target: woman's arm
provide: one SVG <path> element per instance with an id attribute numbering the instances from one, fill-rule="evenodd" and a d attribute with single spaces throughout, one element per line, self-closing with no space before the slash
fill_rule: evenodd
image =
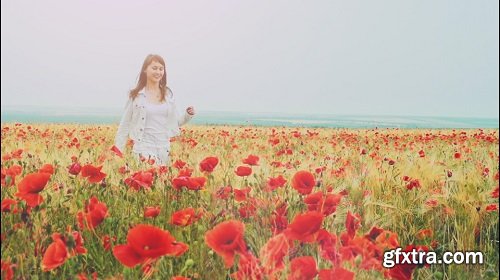
<path id="1" fill-rule="evenodd" d="M 190 107 L 187 109 L 191 108 L 190 112 L 193 114 L 189 114 L 186 108 L 182 115 L 177 111 L 176 103 L 174 98 L 173 97 L 173 93 L 170 88 L 167 87 L 167 93 L 169 98 L 171 98 L 174 105 L 175 110 L 175 114 L 177 121 L 178 126 L 181 127 L 192 119 L 194 115 L 194 108 Z"/>
<path id="2" fill-rule="evenodd" d="M 124 114 L 122 116 L 118 129 L 115 139 L 115 146 L 122 152 L 124 152 L 126 142 L 128 138 L 132 117 L 132 113 L 133 103 L 131 98 L 130 97 L 126 105 Z"/>
<path id="3" fill-rule="evenodd" d="M 187 109 L 183 114 L 182 116 L 178 116 L 178 123 L 179 127 L 182 126 L 188 122 L 193 118 L 194 114 L 192 115 L 187 112 Z"/>

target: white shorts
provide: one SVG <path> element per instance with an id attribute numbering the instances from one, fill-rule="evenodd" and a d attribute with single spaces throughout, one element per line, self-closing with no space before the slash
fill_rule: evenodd
<path id="1" fill-rule="evenodd" d="M 154 159 L 156 165 L 169 165 L 170 163 L 169 154 L 170 146 L 157 146 L 149 144 L 139 142 L 138 144 L 134 143 L 133 151 L 135 155 L 137 160 L 140 160 L 141 156 L 147 160 Z"/>

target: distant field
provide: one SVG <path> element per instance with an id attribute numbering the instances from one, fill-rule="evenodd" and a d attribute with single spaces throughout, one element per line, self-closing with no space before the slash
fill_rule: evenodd
<path id="1" fill-rule="evenodd" d="M 197 125 L 233 125 L 279 127 L 339 128 L 352 128 L 356 129 L 365 128 L 403 128 L 407 129 L 422 128 L 426 129 L 461 128 L 465 129 L 480 128 L 499 129 L 499 118 L 440 117 L 422 116 L 387 116 L 318 114 L 307 114 L 234 112 L 200 111 L 190 123 Z M 98 124 L 117 125 L 123 112 L 123 108 L 84 108 L 78 107 L 74 108 L 48 107 L 4 107 L 1 113 L 2 122 L 33 124 L 55 123 L 62 124 Z"/>
<path id="2" fill-rule="evenodd" d="M 122 157 L 111 150 L 117 126 L 113 125 L 15 124 L 2 124 L 1 145 L 2 218 L 1 223 L 2 279 L 233 279 L 498 279 L 499 234 L 498 230 L 499 158 L 499 129 L 350 129 L 188 125 L 172 143 L 171 166 L 158 167 L 152 162 L 134 160 L 129 146 Z M 482 251 L 485 264 L 465 265 L 396 266 L 390 270 L 382 266 L 384 252 L 399 247 L 409 249 L 411 245 L 440 254 L 446 251 Z"/>

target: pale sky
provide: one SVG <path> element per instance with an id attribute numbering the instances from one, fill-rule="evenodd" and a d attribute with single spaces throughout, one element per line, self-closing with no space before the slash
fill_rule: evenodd
<path id="1" fill-rule="evenodd" d="M 472 1 L 399 0 L 387 1 L 263 1 L 164 1 L 139 1 L 1 0 L 1 107 L 26 105 L 30 106 L 93 107 L 124 108 L 129 88 L 134 86 L 144 58 L 149 53 L 161 54 L 167 62 L 168 85 L 172 88 L 180 107 L 194 105 L 198 111 L 225 111 L 355 115 L 392 115 L 478 117 L 499 118 L 499 0 Z"/>

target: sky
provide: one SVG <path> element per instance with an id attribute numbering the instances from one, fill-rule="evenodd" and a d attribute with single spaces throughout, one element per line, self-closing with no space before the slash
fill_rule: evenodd
<path id="1" fill-rule="evenodd" d="M 134 87 L 145 56 L 154 52 L 165 58 L 168 84 L 174 93 L 179 107 L 193 106 L 199 111 L 263 112 L 302 114 L 369 115 L 389 115 L 499 118 L 499 1 L 428 1 L 372 0 L 360 1 L 267 1 L 263 0 L 245 1 L 218 0 L 214 1 L 168 1 L 26 0 L 1 0 L 1 107 L 124 108 L 129 90 Z"/>

